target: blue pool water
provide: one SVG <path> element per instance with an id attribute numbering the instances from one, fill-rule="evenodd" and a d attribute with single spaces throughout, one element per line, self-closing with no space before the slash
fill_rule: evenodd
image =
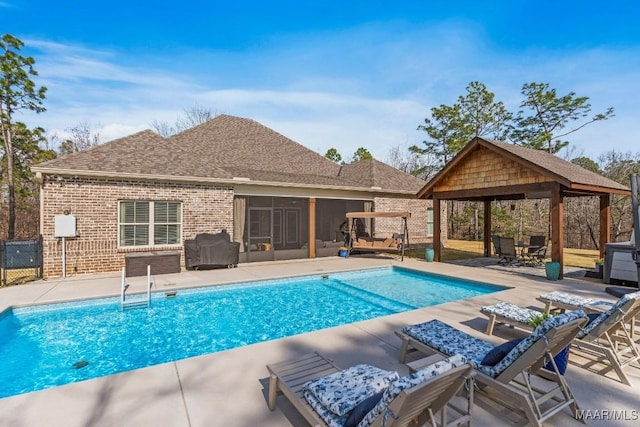
<path id="1" fill-rule="evenodd" d="M 400 268 L 385 268 L 353 272 L 329 274 L 328 279 L 319 275 L 232 285 L 177 290 L 175 296 L 168 297 L 166 291 L 152 294 L 150 307 L 121 310 L 118 297 L 10 309 L 0 314 L 0 398 L 228 349 L 401 312 L 498 291 L 503 287 L 420 273 Z"/>

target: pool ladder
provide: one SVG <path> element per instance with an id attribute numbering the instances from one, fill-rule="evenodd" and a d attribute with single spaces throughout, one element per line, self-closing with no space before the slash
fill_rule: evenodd
<path id="1" fill-rule="evenodd" d="M 150 306 L 150 297 L 152 282 L 151 284 L 151 279 L 150 264 L 147 267 L 147 289 L 146 296 L 138 294 L 132 295 L 127 299 L 126 295 L 126 291 L 129 286 L 126 282 L 125 278 L 126 274 L 126 269 L 124 266 L 122 269 L 121 280 L 121 291 L 120 302 L 121 310 L 128 308 L 141 308 Z"/>

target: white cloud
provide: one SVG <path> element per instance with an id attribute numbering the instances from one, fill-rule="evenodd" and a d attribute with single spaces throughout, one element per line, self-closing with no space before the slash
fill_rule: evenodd
<path id="1" fill-rule="evenodd" d="M 41 73 L 36 83 L 48 86 L 45 114 L 28 116 L 30 124 L 52 129 L 65 129 L 85 120 L 100 124 L 100 133 L 107 138 L 117 138 L 149 127 L 153 120 L 173 121 L 186 109 L 197 103 L 215 111 L 254 119 L 318 152 L 334 147 L 348 157 L 360 146 L 367 148 L 379 159 L 385 160 L 391 147 L 420 143 L 425 135 L 415 130 L 435 105 L 453 103 L 471 81 L 481 81 L 512 110 L 519 108 L 521 84 L 532 81 L 549 82 L 561 95 L 573 90 L 580 96 L 589 96 L 595 113 L 612 106 L 616 108 L 616 117 L 606 122 L 594 124 L 575 134 L 571 140 L 585 149 L 585 154 L 594 157 L 611 148 L 623 149 L 639 140 L 636 122 L 640 112 L 636 100 L 640 98 L 640 88 L 634 83 L 640 80 L 639 48 L 600 48 L 566 51 L 527 50 L 519 52 L 500 50 L 486 40 L 481 28 L 450 21 L 434 25 L 411 27 L 403 23 L 365 26 L 340 32 L 271 39 L 258 49 L 241 53 L 183 50 L 166 52 L 166 59 L 140 53 L 133 54 L 39 40 L 25 40 L 28 46 L 36 51 L 36 69 Z"/>

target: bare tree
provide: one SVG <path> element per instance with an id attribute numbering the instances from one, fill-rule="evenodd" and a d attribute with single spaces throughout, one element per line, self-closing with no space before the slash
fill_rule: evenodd
<path id="1" fill-rule="evenodd" d="M 161 136 L 166 138 L 175 134 L 178 133 L 173 125 L 169 124 L 169 122 L 165 121 L 154 120 L 151 122 L 151 126 L 154 131 Z"/>
<path id="2" fill-rule="evenodd" d="M 204 107 L 196 103 L 194 106 L 184 110 L 184 116 L 179 116 L 173 125 L 166 121 L 153 120 L 151 126 L 160 136 L 167 137 L 171 136 L 198 125 L 206 122 L 214 118 L 219 114 L 215 111 L 212 111 L 210 108 Z"/>
<path id="3" fill-rule="evenodd" d="M 630 176 L 633 174 L 640 174 L 640 153 L 634 153 L 629 152 L 623 153 L 612 150 L 599 157 L 599 161 L 604 175 L 609 178 L 622 184 L 629 186 L 630 182 Z M 630 196 L 620 196 L 614 195 L 612 198 L 611 208 L 612 222 L 612 237 L 615 242 L 620 238 L 629 238 L 633 224 L 632 221 L 632 205 Z"/>
<path id="4" fill-rule="evenodd" d="M 390 149 L 387 160 L 387 163 L 397 169 L 427 181 L 433 177 L 440 169 L 441 165 L 436 155 L 429 153 L 420 153 L 410 148 L 412 147 L 404 148 L 396 146 Z"/>
<path id="5" fill-rule="evenodd" d="M 62 155 L 85 150 L 94 146 L 100 145 L 103 142 L 100 133 L 89 122 L 85 120 L 70 128 L 64 129 L 70 133 L 70 137 L 60 143 L 59 151 Z"/>
<path id="6" fill-rule="evenodd" d="M 566 207 L 565 212 L 565 239 L 567 247 L 582 248 L 592 248 L 599 249 L 599 201 L 597 197 L 577 197 L 573 198 L 568 198 L 565 203 Z"/>
<path id="7" fill-rule="evenodd" d="M 184 130 L 193 127 L 206 122 L 212 119 L 218 115 L 209 108 L 204 107 L 196 103 L 195 105 L 185 110 L 185 115 L 183 118 L 179 118 L 176 123 L 179 123 L 183 131 Z"/>

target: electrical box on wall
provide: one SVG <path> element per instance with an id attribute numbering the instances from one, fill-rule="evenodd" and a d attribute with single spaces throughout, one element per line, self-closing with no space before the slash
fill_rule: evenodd
<path id="1" fill-rule="evenodd" d="M 56 238 L 65 237 L 77 237 L 76 223 L 76 219 L 74 215 L 55 215 L 55 227 L 54 234 Z"/>

